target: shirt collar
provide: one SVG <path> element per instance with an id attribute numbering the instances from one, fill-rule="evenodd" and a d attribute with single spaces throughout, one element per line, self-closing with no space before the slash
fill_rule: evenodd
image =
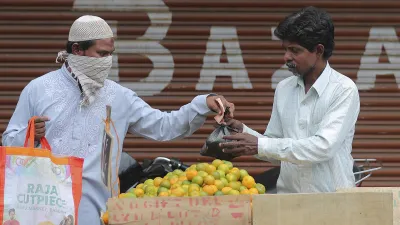
<path id="1" fill-rule="evenodd" d="M 72 73 L 68 71 L 68 70 L 65 63 L 64 63 L 61 68 L 61 70 L 64 76 L 73 83 L 77 86 L 78 86 L 78 82 L 77 79 L 74 78 Z"/>
<path id="2" fill-rule="evenodd" d="M 312 86 L 311 88 L 314 88 L 318 94 L 320 96 L 321 96 L 329 82 L 330 78 L 331 70 L 331 68 L 328 61 L 326 65 L 326 66 L 322 73 L 321 74 Z M 304 87 L 304 84 L 303 79 L 299 78 L 298 79 L 298 85 Z"/>

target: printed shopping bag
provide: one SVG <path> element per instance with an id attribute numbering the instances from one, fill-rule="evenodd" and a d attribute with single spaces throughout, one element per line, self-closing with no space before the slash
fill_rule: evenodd
<path id="1" fill-rule="evenodd" d="M 34 225 L 45 224 L 49 225 L 70 224 L 77 224 L 78 208 L 82 193 L 82 175 L 83 159 L 74 157 L 61 157 L 53 155 L 50 147 L 45 137 L 40 140 L 42 149 L 34 148 L 34 138 L 35 134 L 34 121 L 36 117 L 33 117 L 29 122 L 24 147 L 0 147 L 0 220 L 1 224 L 22 225 Z"/>

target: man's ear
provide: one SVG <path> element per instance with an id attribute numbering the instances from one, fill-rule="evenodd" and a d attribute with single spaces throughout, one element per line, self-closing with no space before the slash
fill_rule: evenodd
<path id="1" fill-rule="evenodd" d="M 322 44 L 318 44 L 316 47 L 316 53 L 318 57 L 322 57 L 324 53 L 324 46 Z"/>
<path id="2" fill-rule="evenodd" d="M 82 56 L 84 55 L 84 51 L 80 48 L 78 43 L 74 43 L 72 46 L 72 54 Z"/>

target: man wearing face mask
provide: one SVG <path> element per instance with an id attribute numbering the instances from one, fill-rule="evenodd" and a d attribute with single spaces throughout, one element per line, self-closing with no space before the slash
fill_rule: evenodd
<path id="1" fill-rule="evenodd" d="M 64 156 L 74 156 L 84 158 L 82 197 L 79 208 L 79 224 L 86 225 L 100 225 L 100 210 L 105 211 L 105 205 L 109 197 L 118 193 L 118 166 L 123 142 L 127 132 L 137 134 L 149 139 L 160 141 L 166 141 L 185 137 L 190 135 L 204 124 L 207 114 L 213 111 L 219 113 L 217 98 L 220 98 L 225 107 L 230 107 L 232 113 L 228 116 L 233 117 L 234 105 L 221 96 L 213 94 L 196 96 L 191 102 L 172 112 L 164 112 L 152 108 L 133 91 L 107 79 L 112 63 L 112 54 L 114 50 L 113 32 L 107 23 L 99 17 L 86 15 L 79 18 L 73 23 L 70 29 L 66 52 L 60 52 L 56 60 L 66 60 L 59 70 L 53 71 L 33 80 L 25 87 L 20 96 L 18 103 L 7 128 L 3 135 L 2 140 L 4 146 L 23 146 L 25 138 L 28 121 L 32 116 L 40 116 L 36 121 L 36 142 L 45 135 L 51 145 L 53 153 Z M 110 105 L 112 109 L 111 118 L 115 126 L 109 129 L 113 137 L 109 154 L 111 166 L 102 166 L 102 154 L 104 123 L 106 116 L 106 105 Z M 110 168 L 111 178 L 104 179 L 104 168 Z"/>
<path id="2" fill-rule="evenodd" d="M 224 137 L 228 140 L 238 141 L 221 144 L 224 151 L 238 155 L 254 155 L 260 159 L 280 164 L 281 168 L 277 186 L 278 193 L 335 192 L 337 188 L 355 187 L 355 179 L 353 173 L 352 143 L 355 130 L 355 126 L 360 109 L 360 101 L 357 87 L 351 79 L 331 68 L 328 62 L 334 48 L 334 27 L 331 17 L 325 12 L 314 7 L 307 7 L 285 18 L 278 26 L 274 32 L 276 36 L 282 40 L 282 45 L 285 50 L 284 59 L 289 69 L 294 75 L 280 82 L 276 88 L 271 117 L 264 135 L 259 134 L 239 121 L 232 119 L 226 122 L 232 127 L 242 132 L 238 134 Z"/>

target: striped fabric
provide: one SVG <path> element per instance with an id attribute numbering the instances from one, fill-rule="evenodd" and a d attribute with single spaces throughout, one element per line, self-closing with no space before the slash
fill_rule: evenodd
<path id="1" fill-rule="evenodd" d="M 275 92 L 272 114 L 264 136 L 246 126 L 243 132 L 258 136 L 258 153 L 257 158 L 281 164 L 281 171 L 277 185 L 278 193 L 300 193 L 323 192 L 334 192 L 337 188 L 354 187 L 355 183 L 353 172 L 352 144 L 356 123 L 360 109 L 360 102 L 358 90 L 354 82 L 349 78 L 332 69 L 328 64 L 321 75 L 306 94 L 303 80 L 293 75 L 279 83 Z"/>
<path id="2" fill-rule="evenodd" d="M 94 102 L 98 93 L 98 90 L 104 86 L 104 83 L 109 74 L 112 64 L 112 56 L 103 57 L 99 58 L 93 57 L 81 56 L 70 54 L 67 59 L 70 67 L 73 73 L 78 79 L 83 91 L 83 96 L 82 105 L 88 106 Z"/>

